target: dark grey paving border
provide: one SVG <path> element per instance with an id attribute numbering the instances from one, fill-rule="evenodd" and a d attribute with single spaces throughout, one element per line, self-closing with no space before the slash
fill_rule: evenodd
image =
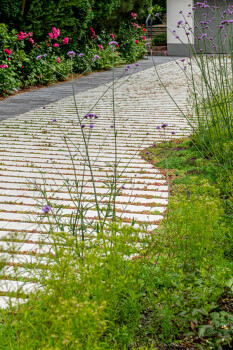
<path id="1" fill-rule="evenodd" d="M 72 95 L 71 82 L 65 82 L 59 84 L 20 94 L 10 97 L 0 102 L 0 121 L 29 111 L 57 101 Z M 75 79 L 75 90 L 82 92 L 95 88 L 111 81 L 112 81 L 112 69 L 106 71 L 94 73 L 90 75 Z M 153 64 L 152 58 L 139 61 L 139 66 L 136 71 L 142 71 L 151 68 Z M 156 65 L 164 64 L 171 61 L 174 58 L 166 56 L 156 56 L 153 58 Z M 120 66 L 115 69 L 115 77 L 116 79 L 120 77 L 124 71 L 125 66 Z M 132 71 L 130 69 L 124 76 L 130 75 Z"/>

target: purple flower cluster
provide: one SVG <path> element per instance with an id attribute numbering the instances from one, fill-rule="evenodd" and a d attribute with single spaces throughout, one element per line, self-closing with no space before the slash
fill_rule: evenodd
<path id="1" fill-rule="evenodd" d="M 45 205 L 42 209 L 44 213 L 47 213 L 53 209 L 48 205 Z"/>
<path id="2" fill-rule="evenodd" d="M 109 46 L 113 48 L 115 48 L 116 45 L 117 47 L 118 43 L 115 41 L 111 41 L 110 43 L 109 41 Z"/>
<path id="3" fill-rule="evenodd" d="M 70 51 L 66 54 L 71 58 L 74 58 L 76 54 L 74 51 Z"/>
<path id="4" fill-rule="evenodd" d="M 96 55 L 92 58 L 93 63 L 94 62 L 98 59 L 100 59 L 100 56 Z"/>
<path id="5" fill-rule="evenodd" d="M 91 118 L 98 119 L 99 117 L 99 116 L 93 113 L 89 113 L 87 114 L 82 118 L 88 119 L 87 118 L 93 119 Z"/>

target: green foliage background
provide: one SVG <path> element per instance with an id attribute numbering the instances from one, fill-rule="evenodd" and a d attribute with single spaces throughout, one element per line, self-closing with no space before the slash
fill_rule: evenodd
<path id="1" fill-rule="evenodd" d="M 5 23 L 11 28 L 15 28 L 18 30 L 29 31 L 33 32 L 35 40 L 39 41 L 43 39 L 46 34 L 50 31 L 52 26 L 60 29 L 66 36 L 71 36 L 80 43 L 85 37 L 90 35 L 89 28 L 93 26 L 95 30 L 100 31 L 106 29 L 111 30 L 117 30 L 124 21 L 129 19 L 130 12 L 137 12 L 139 20 L 144 18 L 152 4 L 152 0 L 30 0 L 13 0 L 2 0 L 0 10 L 0 23 Z"/>

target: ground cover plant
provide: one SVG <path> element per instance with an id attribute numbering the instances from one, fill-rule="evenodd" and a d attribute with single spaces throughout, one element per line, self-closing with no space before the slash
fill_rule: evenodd
<path id="1" fill-rule="evenodd" d="M 82 191 L 85 186 L 84 180 L 62 185 L 76 191 L 76 215 L 71 216 L 64 223 L 60 214 L 62 208 L 47 201 L 41 216 L 49 223 L 48 234 L 53 241 L 54 253 L 47 256 L 50 264 L 35 277 L 43 288 L 30 296 L 29 301 L 16 308 L 11 307 L 7 310 L 1 310 L 0 335 L 2 349 L 145 349 L 226 349 L 232 346 L 233 333 L 232 248 L 232 160 L 232 111 L 230 83 L 231 76 L 227 75 L 224 66 L 230 57 L 217 55 L 209 58 L 201 54 L 188 61 L 191 67 L 189 71 L 183 60 L 178 62 L 187 78 L 191 78 L 193 115 L 184 115 L 192 129 L 191 138 L 176 141 L 176 132 L 168 133 L 166 122 L 156 127 L 163 141 L 141 152 L 142 157 L 153 164 L 166 176 L 170 191 L 166 216 L 158 229 L 148 235 L 144 227 L 137 227 L 133 221 L 130 225 L 122 225 L 116 217 L 115 198 L 124 184 L 118 175 L 117 136 L 115 109 L 115 85 L 113 69 L 112 98 L 112 127 L 114 134 L 115 161 L 108 184 L 110 200 L 104 208 L 96 196 L 94 205 L 98 213 L 97 220 L 85 220 L 85 214 L 89 208 L 83 206 L 85 196 Z M 76 105 L 77 117 L 85 146 L 84 169 L 92 170 L 88 145 L 96 115 L 90 111 L 84 116 L 80 115 Z M 116 42 L 112 40 L 109 44 L 114 65 Z M 37 187 L 41 192 L 43 200 L 48 198 L 45 187 Z M 72 66 L 76 52 L 69 51 L 69 59 Z M 211 74 L 212 62 L 217 70 L 216 80 Z M 69 136 L 64 134 L 63 141 L 69 149 Z M 91 181 L 95 189 L 95 177 Z M 70 155 L 74 163 L 76 156 Z"/>
<path id="2" fill-rule="evenodd" d="M 160 331 L 155 335 L 162 340 L 172 341 L 174 348 L 176 343 L 182 344 L 184 348 L 221 349 L 232 343 L 232 283 L 232 239 L 233 229 L 231 217 L 232 213 L 232 208 L 226 204 L 225 196 L 220 179 L 221 175 L 218 170 L 214 157 L 202 156 L 195 143 L 196 134 L 192 140 L 177 140 L 155 145 L 142 153 L 145 158 L 163 170 L 169 169 L 169 176 L 171 183 L 171 193 L 170 202 L 168 206 L 169 216 L 163 223 L 163 228 L 168 231 L 163 238 L 161 255 L 158 266 L 158 270 L 163 269 L 156 293 L 157 299 L 154 305 L 157 311 L 154 321 L 148 323 L 151 328 L 151 337 L 155 329 Z M 151 308 L 151 299 L 147 307 Z"/>

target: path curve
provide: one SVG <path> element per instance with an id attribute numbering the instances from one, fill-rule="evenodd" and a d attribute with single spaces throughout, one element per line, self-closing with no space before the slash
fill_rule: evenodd
<path id="1" fill-rule="evenodd" d="M 66 133 L 75 145 L 79 145 L 82 152 L 83 147 L 80 128 L 77 124 L 77 119 L 72 96 L 53 103 L 5 120 L 0 123 L 0 235 L 1 257 L 7 258 L 8 263 L 0 284 L 0 306 L 5 307 L 8 302 L 8 291 L 27 291 L 34 287 L 32 283 L 25 283 L 14 280 L 14 265 L 18 267 L 18 271 L 23 276 L 27 276 L 23 267 L 26 262 L 34 263 L 38 261 L 36 257 L 41 252 L 41 262 L 46 261 L 42 254 L 52 251 L 48 239 L 33 219 L 29 221 L 28 214 L 32 217 L 42 212 L 41 208 L 37 209 L 35 197 L 39 197 L 39 193 L 28 188 L 27 181 L 37 179 L 37 183 L 42 183 L 41 172 L 45 174 L 48 190 L 51 194 L 63 181 L 56 168 L 64 178 L 74 179 L 67 150 L 61 140 L 62 132 Z M 162 137 L 156 127 L 164 123 L 168 123 L 167 137 L 171 137 L 171 132 L 175 130 L 177 138 L 190 132 L 188 125 L 161 85 L 153 67 L 141 71 L 130 77 L 123 78 L 117 82 L 115 95 L 116 123 L 118 134 L 118 150 L 119 170 L 123 169 L 132 157 L 134 158 L 125 171 L 121 181 L 124 187 L 117 199 L 117 214 L 123 218 L 125 222 L 130 222 L 135 219 L 140 223 L 148 224 L 151 231 L 155 229 L 162 218 L 166 207 L 168 195 L 166 180 L 162 174 L 150 164 L 146 163 L 139 155 L 140 146 L 144 148 L 161 141 Z M 80 93 L 76 95 L 80 116 L 92 111 L 100 117 L 93 122 L 94 129 L 88 128 L 89 123 L 85 121 L 87 133 L 91 129 L 90 148 L 91 159 L 95 159 L 98 153 L 98 159 L 94 165 L 94 172 L 96 179 L 96 186 L 98 195 L 106 193 L 106 170 L 110 169 L 109 164 L 114 162 L 114 146 L 112 108 L 112 92 L 109 83 Z M 185 111 L 187 103 L 187 88 L 184 84 L 183 74 L 174 61 L 158 66 L 158 70 L 165 84 L 181 108 Z M 67 190 L 62 189 L 56 193 L 56 199 L 65 206 L 64 213 L 69 214 L 73 211 Z M 90 173 L 86 170 L 85 175 L 86 184 L 85 189 L 87 202 L 93 199 L 93 190 L 90 180 Z M 78 177 L 81 178 L 82 156 L 76 159 Z M 87 212 L 90 218 L 97 217 L 94 209 Z M 104 93 L 103 97 L 95 107 L 94 103 Z M 71 152 L 75 152 L 75 147 L 70 145 Z M 122 212 L 127 203 L 127 211 Z"/>

